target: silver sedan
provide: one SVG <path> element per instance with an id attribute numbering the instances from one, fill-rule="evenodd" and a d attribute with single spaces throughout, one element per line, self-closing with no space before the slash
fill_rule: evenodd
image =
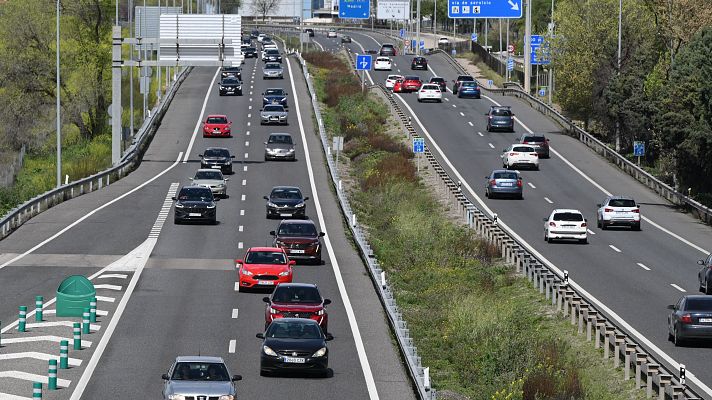
<path id="1" fill-rule="evenodd" d="M 263 79 L 273 79 L 271 78 L 283 79 L 283 68 L 281 64 L 276 62 L 269 62 L 264 65 L 263 70 Z"/>
<path id="2" fill-rule="evenodd" d="M 288 125 L 288 113 L 282 105 L 268 104 L 264 108 L 260 110 L 261 124 L 281 124 Z"/>
<path id="3" fill-rule="evenodd" d="M 190 178 L 193 184 L 210 188 L 213 194 L 213 195 L 223 197 L 223 198 L 227 197 L 227 182 L 230 178 L 225 178 L 220 170 L 212 169 L 199 169 L 196 173 L 194 177 Z"/>

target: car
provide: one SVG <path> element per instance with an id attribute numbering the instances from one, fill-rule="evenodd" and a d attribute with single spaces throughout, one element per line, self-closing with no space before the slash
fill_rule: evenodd
<path id="1" fill-rule="evenodd" d="M 163 383 L 162 395 L 164 400 L 189 399 L 235 399 L 237 395 L 235 382 L 242 380 L 242 375 L 231 375 L 222 357 L 206 356 L 178 356 L 174 361 L 167 373 L 162 375 Z"/>
<path id="2" fill-rule="evenodd" d="M 420 56 L 416 56 L 418 57 L 414 57 L 411 63 L 411 70 L 427 70 L 428 68 L 427 59 L 426 61 L 425 57 Z"/>
<path id="3" fill-rule="evenodd" d="M 326 305 L 331 304 L 331 300 L 322 298 L 317 285 L 305 283 L 285 283 L 277 285 L 270 297 L 264 297 L 263 300 L 266 304 L 265 311 L 265 331 L 271 322 L 277 319 L 284 318 L 304 318 L 313 320 L 317 322 L 324 333 L 328 332 L 328 314 L 326 310 Z"/>
<path id="4" fill-rule="evenodd" d="M 232 137 L 232 133 L 231 128 L 232 121 L 229 121 L 226 115 L 213 114 L 215 115 L 209 115 L 203 123 L 203 137 Z"/>
<path id="5" fill-rule="evenodd" d="M 260 125 L 271 124 L 281 124 L 288 125 L 288 113 L 282 105 L 274 104 L 269 104 L 260 109 Z"/>
<path id="6" fill-rule="evenodd" d="M 262 60 L 262 61 L 271 62 L 277 62 L 281 63 L 282 61 L 282 56 L 278 49 L 266 49 L 264 53 Z"/>
<path id="7" fill-rule="evenodd" d="M 337 36 L 336 30 L 332 28 L 333 29 L 329 29 L 329 31 L 327 33 L 327 38 L 336 38 Z"/>
<path id="8" fill-rule="evenodd" d="M 433 76 L 435 77 L 431 77 L 428 83 L 430 83 L 437 84 L 440 88 L 441 92 L 446 93 L 447 91 L 447 84 L 445 79 L 441 77 Z"/>
<path id="9" fill-rule="evenodd" d="M 392 91 L 395 93 L 400 93 L 405 92 L 403 85 L 404 83 L 405 77 L 401 78 L 396 79 L 393 85 Z"/>
<path id="10" fill-rule="evenodd" d="M 396 80 L 401 79 L 401 81 L 404 77 L 401 75 L 388 75 L 385 82 L 385 87 L 389 89 L 393 89 L 394 83 L 395 85 Z"/>
<path id="11" fill-rule="evenodd" d="M 424 84 L 418 91 L 418 99 L 417 97 L 418 102 L 431 101 L 442 102 L 442 93 L 439 85 L 435 84 Z"/>
<path id="12" fill-rule="evenodd" d="M 314 372 L 324 376 L 328 376 L 328 350 L 326 342 L 334 339 L 332 335 L 324 333 L 317 322 L 310 319 L 296 318 L 281 318 L 273 321 L 264 333 L 257 333 L 256 337 L 262 339 L 260 362 L 260 375 L 266 376 L 274 372 L 282 370 L 291 371 L 298 370 L 306 372 Z"/>
<path id="13" fill-rule="evenodd" d="M 504 168 L 508 169 L 515 168 L 527 167 L 535 170 L 539 170 L 539 158 L 534 147 L 530 145 L 513 144 L 503 150 L 503 154 L 501 156 Z"/>
<path id="14" fill-rule="evenodd" d="M 199 169 L 191 179 L 193 185 L 208 187 L 212 191 L 214 196 L 218 196 L 223 198 L 227 198 L 227 182 L 230 178 L 225 178 L 220 170 L 212 169 Z"/>
<path id="15" fill-rule="evenodd" d="M 208 147 L 203 153 L 198 155 L 201 159 L 201 168 L 205 168 L 218 169 L 227 174 L 233 174 L 233 160 L 235 156 L 230 154 L 230 152 L 227 148 L 215 147 Z"/>
<path id="16" fill-rule="evenodd" d="M 228 66 L 226 67 L 222 67 L 221 72 L 221 79 L 223 79 L 229 77 L 233 77 L 241 81 L 242 79 L 241 68 L 237 66 Z"/>
<path id="17" fill-rule="evenodd" d="M 248 46 L 250 47 L 246 47 L 243 51 L 243 54 L 245 58 L 257 58 L 258 54 L 257 53 L 257 49 L 253 46 Z"/>
<path id="18" fill-rule="evenodd" d="M 245 36 L 243 33 L 242 38 L 242 40 L 241 41 L 243 45 L 251 45 L 252 43 L 252 38 L 249 36 Z"/>
<path id="19" fill-rule="evenodd" d="M 269 232 L 274 238 L 273 242 L 274 246 L 284 248 L 291 259 L 307 261 L 317 264 L 322 264 L 321 252 L 322 248 L 320 238 L 326 234 L 319 232 L 314 222 L 310 220 L 303 220 L 287 219 L 281 221 L 275 231 Z"/>
<path id="20" fill-rule="evenodd" d="M 212 224 L 217 224 L 216 213 L 216 201 L 211 190 L 203 186 L 193 185 L 182 186 L 176 197 L 175 195 L 172 199 L 175 203 L 174 220 L 175 225 L 187 221 L 206 221 Z"/>
<path id="21" fill-rule="evenodd" d="M 263 41 L 262 46 L 262 48 L 263 52 L 269 50 L 278 50 L 278 45 L 270 40 L 272 39 Z"/>
<path id="22" fill-rule="evenodd" d="M 252 30 L 250 36 L 251 39 L 258 39 L 260 34 L 261 33 L 257 30 Z"/>
<path id="23" fill-rule="evenodd" d="M 460 86 L 462 82 L 471 81 L 475 81 L 474 77 L 473 77 L 469 75 L 459 75 L 457 79 L 452 81 L 454 82 L 452 90 L 453 94 L 457 94 L 458 92 L 459 86 Z"/>
<path id="24" fill-rule="evenodd" d="M 671 340 L 675 346 L 681 346 L 691 339 L 712 339 L 712 297 L 704 295 L 685 295 L 680 298 L 676 304 L 667 306 L 671 313 L 668 316 L 668 340 Z"/>
<path id="25" fill-rule="evenodd" d="M 556 209 L 551 212 L 550 216 L 544 219 L 544 237 L 546 242 L 551 243 L 555 240 L 568 239 L 578 240 L 582 244 L 588 243 L 587 236 L 587 222 L 583 215 L 579 210 L 571 209 Z"/>
<path id="26" fill-rule="evenodd" d="M 272 160 L 281 160 L 281 159 L 294 161 L 296 160 L 295 151 L 295 145 L 292 136 L 288 133 L 271 133 L 265 143 L 265 153 L 264 157 L 265 161 Z"/>
<path id="27" fill-rule="evenodd" d="M 306 218 L 306 202 L 310 198 L 302 195 L 300 188 L 293 186 L 274 186 L 268 196 L 262 196 L 266 201 L 266 218 Z"/>
<path id="28" fill-rule="evenodd" d="M 284 106 L 286 109 L 288 106 L 288 102 L 287 98 L 288 94 L 284 89 L 280 88 L 267 88 L 262 94 L 263 98 L 262 101 L 264 106 L 268 104 L 278 104 Z"/>
<path id="29" fill-rule="evenodd" d="M 398 54 L 394 45 L 389 43 L 385 43 L 384 45 L 383 43 L 378 53 L 378 55 L 383 56 L 395 56 Z"/>
<path id="30" fill-rule="evenodd" d="M 627 226 L 636 231 L 641 230 L 641 220 L 640 207 L 633 198 L 626 196 L 607 196 L 603 201 L 597 205 L 597 226 L 603 230 L 605 230 L 612 226 Z"/>
<path id="31" fill-rule="evenodd" d="M 485 196 L 491 199 L 498 197 L 514 197 L 519 199 L 523 199 L 523 187 L 521 175 L 518 171 L 512 171 L 501 169 L 495 169 L 487 176 L 485 176 L 486 182 Z"/>
<path id="32" fill-rule="evenodd" d="M 279 63 L 273 62 L 269 62 L 264 65 L 263 70 L 263 79 L 274 78 L 283 79 L 283 66 Z"/>
<path id="33" fill-rule="evenodd" d="M 697 263 L 702 266 L 702 267 L 698 273 L 699 287 L 701 292 L 703 292 L 708 295 L 712 294 L 712 255 L 708 255 L 705 259 L 700 259 Z"/>
<path id="34" fill-rule="evenodd" d="M 438 40 L 438 45 L 446 45 L 451 43 L 447 37 L 440 37 Z"/>
<path id="35" fill-rule="evenodd" d="M 465 98 L 467 97 L 481 99 L 481 94 L 480 89 L 476 81 L 465 81 L 460 84 L 457 94 L 458 98 Z"/>
<path id="36" fill-rule="evenodd" d="M 219 87 L 219 96 L 230 95 L 238 95 L 238 96 L 242 95 L 242 84 L 236 77 L 229 76 L 220 80 Z"/>
<path id="37" fill-rule="evenodd" d="M 259 43 L 262 43 L 267 36 L 266 34 L 262 33 L 258 33 L 257 37 L 256 38 Z"/>
<path id="38" fill-rule="evenodd" d="M 379 56 L 380 57 L 376 57 L 376 59 L 374 63 L 374 70 L 383 70 L 390 71 L 392 68 L 392 62 L 390 58 L 389 57 L 385 57 Z"/>
<path id="39" fill-rule="evenodd" d="M 525 133 L 520 138 L 519 142 L 523 144 L 528 144 L 534 146 L 538 153 L 540 158 L 550 158 L 549 139 L 543 134 L 531 133 Z"/>
<path id="40" fill-rule="evenodd" d="M 247 289 L 272 289 L 280 283 L 288 283 L 292 282 L 293 274 L 293 266 L 296 262 L 289 259 L 286 253 L 283 249 L 276 247 L 252 247 L 247 249 L 244 258 L 235 260 L 235 267 L 237 271 L 238 285 L 238 291 L 244 291 Z"/>
<path id="41" fill-rule="evenodd" d="M 347 35 L 343 35 L 341 38 L 341 43 L 350 43 L 352 42 L 351 37 Z"/>
<path id="42" fill-rule="evenodd" d="M 512 132 L 514 132 L 514 116 L 509 106 L 490 106 L 488 113 L 484 114 L 488 117 L 486 130 L 489 132 L 496 130 L 502 130 Z"/>
<path id="43" fill-rule="evenodd" d="M 307 28 L 304 31 L 306 34 L 307 32 L 309 37 L 314 37 L 315 34 L 313 29 L 311 28 Z"/>
<path id="44" fill-rule="evenodd" d="M 405 76 L 402 85 L 402 90 L 411 92 L 413 91 L 417 91 L 421 88 L 422 83 L 421 79 L 417 76 Z"/>

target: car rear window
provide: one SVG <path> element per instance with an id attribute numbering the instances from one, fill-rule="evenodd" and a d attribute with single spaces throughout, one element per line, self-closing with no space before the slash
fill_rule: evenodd
<path id="1" fill-rule="evenodd" d="M 436 85 L 424 85 L 422 88 L 422 90 L 434 90 L 439 91 L 440 89 L 440 87 Z"/>
<path id="2" fill-rule="evenodd" d="M 230 155 L 228 150 L 226 149 L 207 149 L 204 154 L 205 157 L 229 157 Z"/>
<path id="3" fill-rule="evenodd" d="M 546 141 L 545 137 L 543 136 L 525 136 L 524 139 L 524 141 L 536 143 L 542 143 Z"/>
<path id="4" fill-rule="evenodd" d="M 578 213 L 566 212 L 562 212 L 560 213 L 555 213 L 553 219 L 556 221 L 584 221 L 584 219 L 582 215 Z"/>
<path id="5" fill-rule="evenodd" d="M 208 188 L 198 187 L 194 187 L 192 188 L 185 188 L 180 191 L 178 198 L 179 200 L 190 201 L 212 201 L 213 199 L 212 191 Z"/>
<path id="6" fill-rule="evenodd" d="M 385 49 L 391 50 L 395 48 L 394 47 L 392 44 L 383 44 L 381 48 L 382 50 Z"/>
<path id="7" fill-rule="evenodd" d="M 218 180 L 223 179 L 222 173 L 219 171 L 211 170 L 209 171 L 200 171 L 196 172 L 194 179 L 198 180 L 202 179 L 207 180 Z"/>
<path id="8" fill-rule="evenodd" d="M 512 151 L 521 152 L 535 152 L 535 149 L 531 147 L 527 146 L 515 146 Z"/>
<path id="9" fill-rule="evenodd" d="M 469 76 L 458 76 L 457 80 L 460 81 L 474 81 L 474 79 L 473 77 L 468 75 Z"/>
<path id="10" fill-rule="evenodd" d="M 390 59 L 387 57 L 379 57 L 378 56 L 377 61 L 382 62 L 390 62 Z"/>
<path id="11" fill-rule="evenodd" d="M 210 117 L 207 119 L 207 123 L 212 124 L 219 124 L 226 123 L 228 122 L 226 118 L 222 117 Z"/>
<path id="12" fill-rule="evenodd" d="M 636 204 L 634 200 L 630 199 L 611 199 L 608 204 L 609 206 L 614 207 L 636 207 Z"/>
<path id="13" fill-rule="evenodd" d="M 280 69 L 282 68 L 280 64 L 266 64 L 264 68 L 267 69 Z"/>
<path id="14" fill-rule="evenodd" d="M 514 172 L 498 172 L 494 174 L 494 179 L 514 179 L 514 180 L 518 179 L 518 175 Z"/>
<path id="15" fill-rule="evenodd" d="M 408 80 L 413 80 L 420 81 L 420 78 L 417 76 L 406 76 L 405 79 Z"/>
<path id="16" fill-rule="evenodd" d="M 685 310 L 694 311 L 712 311 L 712 297 L 710 298 L 696 298 L 692 299 L 688 298 L 685 303 Z"/>
<path id="17" fill-rule="evenodd" d="M 283 252 L 267 251 L 250 251 L 245 258 L 245 262 L 249 264 L 272 264 L 283 265 L 287 263 L 286 257 Z"/>
<path id="18" fill-rule="evenodd" d="M 492 114 L 492 115 L 497 116 L 511 116 L 512 114 L 510 110 L 508 109 L 493 109 Z"/>
<path id="19" fill-rule="evenodd" d="M 279 53 L 280 52 L 276 49 L 268 49 L 267 51 L 266 49 L 266 54 L 271 55 L 278 55 Z"/>
<path id="20" fill-rule="evenodd" d="M 443 82 L 445 81 L 444 78 L 436 77 L 434 77 L 430 79 L 430 82 L 435 83 Z"/>
<path id="21" fill-rule="evenodd" d="M 461 87 L 465 88 L 468 87 L 477 87 L 477 83 L 473 81 L 464 81 L 466 82 L 462 82 Z"/>
<path id="22" fill-rule="evenodd" d="M 320 303 L 322 299 L 318 289 L 314 287 L 301 287 L 279 286 L 275 290 L 272 299 L 273 302 L 290 303 Z"/>

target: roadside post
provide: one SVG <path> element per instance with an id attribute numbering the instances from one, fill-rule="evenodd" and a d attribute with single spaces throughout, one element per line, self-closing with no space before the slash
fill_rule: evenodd
<path id="1" fill-rule="evenodd" d="M 371 70 L 372 61 L 372 57 L 370 54 L 364 55 L 357 54 L 356 65 L 356 71 L 362 71 L 362 93 L 365 89 L 365 72 Z"/>
<path id="2" fill-rule="evenodd" d="M 85 308 L 83 314 L 82 319 L 83 317 L 82 328 L 82 334 L 90 334 L 90 310 L 89 308 Z"/>
<path id="3" fill-rule="evenodd" d="M 40 382 L 33 382 L 33 394 L 32 399 L 41 399 L 42 397 L 42 383 Z"/>
<path id="4" fill-rule="evenodd" d="M 90 301 L 90 322 L 93 323 L 97 323 L 96 318 L 97 308 L 96 310 L 97 305 L 97 301 L 96 297 L 92 297 Z"/>
<path id="5" fill-rule="evenodd" d="M 344 150 L 343 149 L 344 137 L 342 136 L 334 136 L 333 139 L 332 148 L 334 152 L 336 152 L 335 162 L 337 175 L 338 175 L 338 171 L 339 153 Z"/>
<path id="6" fill-rule="evenodd" d="M 36 296 L 35 301 L 35 318 L 36 322 L 40 322 L 43 321 L 43 296 Z"/>
<path id="7" fill-rule="evenodd" d="M 645 156 L 645 142 L 643 141 L 634 141 L 633 147 L 634 149 L 634 154 L 637 158 L 637 165 L 640 166 L 640 163 L 641 157 Z"/>
<path id="8" fill-rule="evenodd" d="M 60 345 L 60 361 L 59 368 L 62 369 L 68 369 L 68 340 L 61 340 Z"/>
<path id="9" fill-rule="evenodd" d="M 76 322 L 74 323 L 73 324 L 73 349 L 76 350 L 80 350 L 82 349 L 81 344 L 81 324 L 77 322 Z"/>
<path id="10" fill-rule="evenodd" d="M 26 332 L 26 322 L 27 306 L 19 306 L 19 316 L 18 331 L 21 332 Z"/>
<path id="11" fill-rule="evenodd" d="M 55 359 L 50 359 L 49 361 L 48 378 L 48 390 L 57 390 L 57 360 Z"/>

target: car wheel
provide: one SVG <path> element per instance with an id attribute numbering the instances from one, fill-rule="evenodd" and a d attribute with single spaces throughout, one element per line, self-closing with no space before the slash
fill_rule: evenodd
<path id="1" fill-rule="evenodd" d="M 606 226 L 605 221 L 601 221 L 600 224 L 601 231 L 602 230 L 606 230 L 607 228 L 607 224 Z"/>
<path id="2" fill-rule="evenodd" d="M 548 236 L 546 232 L 545 233 L 544 238 L 545 242 L 549 243 L 553 242 L 552 241 Z"/>
<path id="3" fill-rule="evenodd" d="M 490 196 L 489 192 L 487 189 L 485 192 L 485 197 L 489 198 Z"/>
<path id="4" fill-rule="evenodd" d="M 437 101 L 438 103 L 442 103 L 443 100 L 442 99 L 438 99 Z"/>
<path id="5" fill-rule="evenodd" d="M 597 221 L 597 228 L 601 228 L 601 222 L 598 218 Z"/>
<path id="6" fill-rule="evenodd" d="M 632 225 L 632 230 L 636 231 L 640 231 L 641 230 L 641 226 L 640 223 L 639 223 Z"/>
<path id="7" fill-rule="evenodd" d="M 262 370 L 261 368 L 260 372 L 260 376 L 267 377 L 271 375 L 271 373 L 265 370 Z"/>
<path id="8" fill-rule="evenodd" d="M 708 295 L 712 295 L 712 282 L 708 281 L 707 282 L 704 291 L 705 294 Z"/>
<path id="9" fill-rule="evenodd" d="M 580 239 L 579 242 L 581 244 L 588 244 L 588 240 L 586 239 Z"/>
<path id="10" fill-rule="evenodd" d="M 417 100 L 419 103 L 422 102 L 422 99 L 418 98 Z"/>
<path id="11" fill-rule="evenodd" d="M 674 327 L 673 334 L 673 342 L 676 347 L 679 347 L 684 345 L 684 340 L 679 334 L 678 330 L 675 328 Z"/>
<path id="12" fill-rule="evenodd" d="M 519 194 L 518 197 L 519 200 L 523 200 L 523 194 Z"/>
<path id="13" fill-rule="evenodd" d="M 537 165 L 533 167 L 533 170 L 538 171 L 539 170 L 539 166 Z"/>
<path id="14" fill-rule="evenodd" d="M 486 128 L 486 131 L 489 132 L 491 131 L 491 126 L 490 128 L 489 123 Z"/>
<path id="15" fill-rule="evenodd" d="M 217 225 L 217 223 L 218 223 L 216 218 L 213 218 L 210 222 L 211 225 Z"/>
<path id="16" fill-rule="evenodd" d="M 176 218 L 174 218 L 174 224 L 177 225 L 181 224 L 182 221 L 180 219 Z"/>

